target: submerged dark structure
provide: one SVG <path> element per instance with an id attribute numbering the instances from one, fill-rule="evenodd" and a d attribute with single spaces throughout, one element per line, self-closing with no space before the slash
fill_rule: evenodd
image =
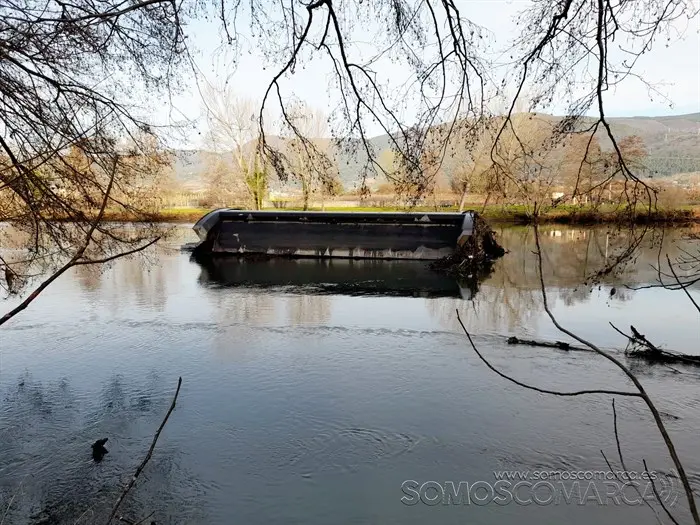
<path id="1" fill-rule="evenodd" d="M 201 241 L 195 249 L 196 254 L 253 254 L 273 256 L 356 259 L 407 259 L 431 261 L 448 257 L 474 233 L 476 214 L 472 212 L 456 213 L 347 212 L 251 211 L 220 209 L 206 214 L 193 227 Z"/>

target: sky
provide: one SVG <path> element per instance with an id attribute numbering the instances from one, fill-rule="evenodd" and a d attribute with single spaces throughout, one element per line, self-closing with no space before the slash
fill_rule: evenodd
<path id="1" fill-rule="evenodd" d="M 662 41 L 638 61 L 635 71 L 657 87 L 669 99 L 650 94 L 642 83 L 634 79 L 629 79 L 604 95 L 607 116 L 654 116 L 700 112 L 700 15 L 693 20 L 676 23 L 669 47 Z M 185 91 L 174 99 L 175 110 L 170 114 L 181 115 L 197 121 L 195 134 L 190 133 L 186 141 L 192 147 L 201 147 L 206 128 L 204 113 L 205 109 L 198 87 L 207 81 L 216 84 L 228 78 L 237 95 L 260 101 L 277 69 L 266 64 L 265 56 L 256 48 L 245 20 L 239 20 L 241 52 L 234 61 L 234 53 L 221 51 L 220 23 L 201 19 L 191 22 L 187 31 L 194 50 L 193 54 L 199 73 L 187 79 Z M 490 31 L 491 52 L 489 56 L 497 62 L 504 56 L 504 50 L 517 32 L 516 20 L 519 12 L 528 6 L 531 0 L 456 0 L 462 16 Z M 328 85 L 331 75 L 330 62 L 313 58 L 280 82 L 284 97 L 296 97 L 329 113 L 339 100 L 338 92 Z M 406 77 L 407 71 L 387 61 L 378 68 L 385 82 L 401 84 L 401 78 Z M 372 31 L 377 29 L 376 22 L 363 20 L 354 34 L 358 40 L 370 40 Z M 564 105 L 555 103 L 547 112 L 561 114 L 566 110 Z M 357 47 L 358 53 L 369 53 L 373 47 L 370 42 Z M 381 134 L 381 128 L 369 124 L 370 134 Z M 493 70 L 494 76 L 498 76 L 498 70 Z M 694 0 L 700 7 L 700 0 Z"/>

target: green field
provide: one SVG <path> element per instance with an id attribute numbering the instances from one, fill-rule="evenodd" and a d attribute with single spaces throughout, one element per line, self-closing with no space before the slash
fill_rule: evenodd
<path id="1" fill-rule="evenodd" d="M 630 219 L 628 214 L 612 207 L 595 210 L 591 208 L 564 205 L 548 210 L 540 215 L 539 221 L 545 223 L 574 224 L 589 224 L 622 222 Z M 666 209 L 658 208 L 650 213 L 640 208 L 634 216 L 634 223 L 691 223 L 700 222 L 700 206 L 685 206 L 680 208 Z M 487 220 L 500 223 L 525 224 L 534 222 L 527 207 L 523 205 L 491 205 L 486 207 L 475 208 Z M 195 222 L 212 209 L 206 208 L 186 207 L 188 208 L 168 208 L 143 219 L 137 220 L 160 222 Z M 434 212 L 435 208 L 428 206 L 420 206 L 409 209 L 402 207 L 369 207 L 343 208 L 326 207 L 324 211 L 364 212 L 379 211 L 395 211 Z M 111 220 L 133 221 L 134 217 L 129 217 L 116 213 L 108 213 L 107 218 Z M 457 211 L 457 207 L 442 207 L 439 211 Z M 287 208 L 286 210 L 301 210 L 301 208 Z M 310 211 L 320 211 L 319 207 Z"/>

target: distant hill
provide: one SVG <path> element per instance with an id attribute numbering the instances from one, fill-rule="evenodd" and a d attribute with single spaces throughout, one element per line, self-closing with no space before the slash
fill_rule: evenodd
<path id="1" fill-rule="evenodd" d="M 700 171 L 700 113 L 673 116 L 608 118 L 615 137 L 639 135 L 646 145 L 649 155 L 646 161 L 650 174 L 656 177 L 668 177 L 676 174 Z M 218 161 L 233 165 L 233 160 L 230 154 L 222 154 L 201 150 L 180 150 L 175 153 L 174 171 L 176 179 L 189 189 L 199 189 L 205 186 L 205 172 Z M 334 148 L 333 155 L 337 162 L 341 181 L 347 190 L 356 186 L 360 177 L 360 171 L 367 159 L 366 152 L 359 143 L 343 149 Z M 378 156 L 384 150 L 389 148 L 389 135 L 382 135 L 370 139 L 370 144 Z M 605 133 L 599 131 L 599 138 L 603 148 L 610 148 L 611 144 Z M 271 137 L 271 141 L 279 141 L 278 137 Z M 279 186 L 274 181 L 272 186 Z"/>
<path id="2" fill-rule="evenodd" d="M 651 117 L 609 118 L 613 132 L 617 136 L 639 135 L 646 145 L 649 154 L 646 163 L 655 176 L 664 177 L 680 173 L 700 171 L 700 112 L 686 115 Z M 610 142 L 606 138 L 601 140 L 602 147 L 610 147 Z"/>

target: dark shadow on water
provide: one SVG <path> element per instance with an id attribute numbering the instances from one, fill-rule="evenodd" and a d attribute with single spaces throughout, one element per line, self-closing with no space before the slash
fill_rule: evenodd
<path id="1" fill-rule="evenodd" d="M 202 255 L 191 257 L 201 268 L 199 280 L 203 285 L 271 289 L 281 289 L 297 293 L 326 295 L 331 294 L 366 296 L 423 297 L 431 298 L 446 297 L 471 299 L 478 289 L 479 285 L 491 272 L 483 272 L 477 277 L 456 279 L 430 269 L 427 261 L 324 259 L 300 258 L 274 258 L 259 260 L 234 256 L 221 256 Z"/>

